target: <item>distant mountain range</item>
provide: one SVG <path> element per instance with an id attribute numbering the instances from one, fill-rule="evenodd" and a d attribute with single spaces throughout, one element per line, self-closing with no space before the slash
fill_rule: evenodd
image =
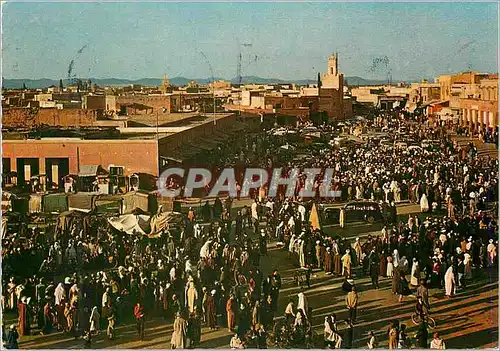
<path id="1" fill-rule="evenodd" d="M 41 79 L 3 79 L 3 88 L 10 89 L 22 88 L 24 83 L 27 88 L 37 89 L 52 86 L 59 86 L 59 80 L 43 78 Z M 149 86 L 160 86 L 163 80 L 160 78 L 143 78 L 135 80 L 114 78 L 107 78 L 101 79 L 93 77 L 92 82 L 102 86 L 122 86 L 134 84 Z M 261 84 L 278 84 L 293 83 L 301 85 L 312 84 L 316 83 L 316 80 L 286 80 L 275 78 L 265 78 L 254 76 L 244 76 L 241 83 L 250 84 L 248 83 Z M 344 77 L 345 83 L 351 86 L 366 85 L 379 85 L 388 83 L 384 80 L 372 80 L 354 76 L 353 77 Z M 186 86 L 191 81 L 195 81 L 201 84 L 206 84 L 212 81 L 212 78 L 190 79 L 182 77 L 169 78 L 170 84 L 177 86 Z M 63 78 L 63 85 L 68 86 L 68 80 Z M 238 78 L 231 79 L 231 83 L 238 83 Z M 215 77 L 215 80 L 224 80 L 223 78 Z"/>

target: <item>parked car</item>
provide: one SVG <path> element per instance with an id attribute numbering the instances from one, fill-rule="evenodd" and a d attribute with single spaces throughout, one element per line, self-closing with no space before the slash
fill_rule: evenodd
<path id="1" fill-rule="evenodd" d="M 377 203 L 372 201 L 353 201 L 341 207 L 331 204 L 319 204 L 321 222 L 326 225 L 337 224 L 339 223 L 340 214 L 340 210 L 343 209 L 345 214 L 345 223 L 349 222 L 364 221 L 371 223 L 384 220 L 381 206 Z"/>

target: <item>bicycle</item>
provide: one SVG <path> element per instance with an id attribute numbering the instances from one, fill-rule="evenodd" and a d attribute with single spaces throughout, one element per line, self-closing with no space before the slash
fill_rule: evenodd
<path id="1" fill-rule="evenodd" d="M 428 315 L 426 314 L 423 315 L 423 319 L 421 315 L 415 312 L 411 315 L 412 322 L 416 325 L 419 325 L 423 323 L 421 322 L 426 322 L 429 328 L 434 329 L 436 325 L 436 323 L 434 319 Z"/>

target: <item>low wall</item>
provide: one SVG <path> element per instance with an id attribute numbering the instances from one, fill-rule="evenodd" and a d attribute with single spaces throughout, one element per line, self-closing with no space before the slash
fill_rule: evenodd
<path id="1" fill-rule="evenodd" d="M 97 122 L 98 110 L 70 109 L 61 109 L 51 108 L 43 109 L 21 108 L 11 108 L 3 110 L 2 123 L 4 127 L 29 128 L 44 124 L 54 126 L 68 127 L 75 126 L 93 126 Z"/>

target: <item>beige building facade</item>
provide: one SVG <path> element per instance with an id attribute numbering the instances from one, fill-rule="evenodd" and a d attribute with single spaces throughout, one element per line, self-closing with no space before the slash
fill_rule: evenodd
<path id="1" fill-rule="evenodd" d="M 466 90 L 469 93 L 465 96 L 461 96 L 458 100 L 460 112 L 460 125 L 469 127 L 474 131 L 485 128 L 493 128 L 498 127 L 498 75 L 488 75 L 487 77 L 480 80 L 478 84 L 473 84 L 473 86 Z"/>

